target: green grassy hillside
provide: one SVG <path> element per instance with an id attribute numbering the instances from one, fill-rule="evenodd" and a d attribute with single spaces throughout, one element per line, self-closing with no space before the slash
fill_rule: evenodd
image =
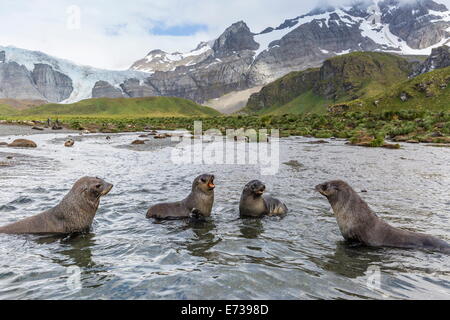
<path id="1" fill-rule="evenodd" d="M 124 116 L 131 117 L 159 117 L 182 116 L 215 116 L 221 114 L 217 111 L 208 107 L 198 105 L 192 101 L 180 98 L 168 97 L 148 97 L 144 98 L 122 98 L 118 99 L 104 98 L 88 99 L 72 104 L 48 104 L 32 108 L 22 111 L 16 111 L 13 115 L 19 117 L 75 117 L 79 116 L 88 117 L 120 117 Z M 10 113 L 5 115 L 11 116 L 13 114 Z M 0 109 L 0 116 L 2 111 Z"/>
<path id="2" fill-rule="evenodd" d="M 310 69 L 300 72 L 293 72 L 264 87 L 260 92 L 251 96 L 246 107 L 242 112 L 261 114 L 303 113 L 310 112 L 325 112 L 329 104 L 361 98 L 370 97 L 382 93 L 394 84 L 407 79 L 412 67 L 411 63 L 405 59 L 393 54 L 373 52 L 355 52 L 326 60 L 320 69 Z"/>
<path id="3" fill-rule="evenodd" d="M 322 113 L 326 112 L 328 106 L 333 103 L 333 101 L 317 95 L 311 90 L 308 90 L 287 103 L 281 106 L 272 106 L 257 113 L 260 114 L 267 114 L 274 115 L 293 114 L 316 113 Z"/>
<path id="4" fill-rule="evenodd" d="M 5 104 L 0 104 L 0 115 L 9 116 L 14 114 L 18 112 L 17 110 L 10 106 Z"/>
<path id="5" fill-rule="evenodd" d="M 401 82 L 388 89 L 383 93 L 366 98 L 356 100 L 346 103 L 352 110 L 372 111 L 395 111 L 407 109 L 435 111 L 446 111 L 450 110 L 450 67 L 439 69 L 421 75 L 409 80 Z"/>

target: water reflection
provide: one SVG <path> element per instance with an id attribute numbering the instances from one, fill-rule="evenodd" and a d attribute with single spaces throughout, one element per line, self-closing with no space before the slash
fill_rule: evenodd
<path id="1" fill-rule="evenodd" d="M 241 219 L 240 222 L 239 229 L 243 238 L 250 239 L 255 239 L 259 237 L 264 231 L 264 226 L 263 222 L 261 218 L 248 218 L 244 219 Z"/>
<path id="2" fill-rule="evenodd" d="M 54 235 L 44 236 L 34 239 L 35 242 L 39 244 L 52 244 L 59 243 L 61 249 L 56 252 L 58 255 L 51 257 L 51 261 L 65 268 L 68 268 L 74 266 L 79 268 L 81 279 L 80 277 L 81 284 L 83 288 L 95 288 L 102 285 L 99 281 L 100 278 L 104 284 L 111 276 L 108 276 L 106 266 L 95 262 L 93 258 L 92 249 L 96 247 L 96 235 L 93 233 L 76 233 L 68 236 Z"/>
<path id="3" fill-rule="evenodd" d="M 188 221 L 186 228 L 192 230 L 194 234 L 193 239 L 187 244 L 186 248 L 191 252 L 193 256 L 211 258 L 211 252 L 207 252 L 222 241 L 215 233 L 216 225 L 212 219 L 201 220 L 192 219 Z"/>
<path id="4" fill-rule="evenodd" d="M 92 268 L 97 266 L 92 259 L 92 252 L 91 248 L 95 247 L 95 234 L 91 233 L 87 233 L 85 234 L 74 234 L 67 236 L 61 236 L 55 235 L 40 237 L 35 240 L 38 244 L 49 244 L 59 242 L 61 245 L 62 250 L 57 252 L 69 259 L 60 259 L 52 258 L 53 261 L 65 267 L 72 266 L 76 266 L 82 268 Z"/>
<path id="5" fill-rule="evenodd" d="M 348 278 L 357 278 L 365 275 L 369 267 L 378 264 L 383 261 L 387 262 L 390 257 L 383 254 L 384 250 L 383 248 L 370 248 L 355 244 L 351 244 L 344 241 L 340 241 L 336 243 L 335 252 L 331 255 L 324 256 L 323 259 L 312 259 L 319 267 Z"/>

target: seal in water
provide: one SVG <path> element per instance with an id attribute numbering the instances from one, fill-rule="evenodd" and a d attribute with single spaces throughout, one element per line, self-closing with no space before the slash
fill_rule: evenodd
<path id="1" fill-rule="evenodd" d="M 327 198 L 335 214 L 340 231 L 346 241 L 359 243 L 367 246 L 378 247 L 416 248 L 440 250 L 450 253 L 450 245 L 444 241 L 428 235 L 399 229 L 392 226 L 381 219 L 371 210 L 367 204 L 346 182 L 340 180 L 336 180 L 317 185 L 315 189 Z"/>
<path id="2" fill-rule="evenodd" d="M 286 214 L 288 210 L 287 206 L 279 200 L 266 195 L 263 195 L 266 187 L 261 181 L 257 180 L 251 181 L 245 186 L 241 196 L 239 208 L 241 217 L 261 217 L 265 215 L 273 216 Z"/>
<path id="3" fill-rule="evenodd" d="M 214 175 L 204 174 L 194 179 L 192 186 L 192 190 L 188 197 L 181 201 L 172 203 L 163 203 L 152 206 L 148 211 L 146 215 L 147 218 L 164 219 L 182 219 L 191 217 L 200 218 L 210 217 L 214 200 Z"/>
<path id="4" fill-rule="evenodd" d="M 83 177 L 76 182 L 70 191 L 57 206 L 44 212 L 9 225 L 0 228 L 0 233 L 13 234 L 68 234 L 89 231 L 100 202 L 100 198 L 109 193 L 113 186 L 101 179 L 90 177 Z"/>

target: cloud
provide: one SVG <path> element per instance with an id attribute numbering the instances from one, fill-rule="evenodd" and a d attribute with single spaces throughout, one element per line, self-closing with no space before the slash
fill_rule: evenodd
<path id="1" fill-rule="evenodd" d="M 207 41 L 215 38 L 234 22 L 244 20 L 253 32 L 259 32 L 269 26 L 276 26 L 285 20 L 305 13 L 316 6 L 317 0 L 300 1 L 296 0 L 167 0 L 95 0 L 61 0 L 57 1 L 45 0 L 2 0 L 2 9 L 0 13 L 0 44 L 41 51 L 79 63 L 107 69 L 126 69 L 135 61 L 140 59 L 153 49 L 160 49 L 171 52 L 192 50 L 200 41 Z M 437 0 L 449 5 L 450 0 Z"/>

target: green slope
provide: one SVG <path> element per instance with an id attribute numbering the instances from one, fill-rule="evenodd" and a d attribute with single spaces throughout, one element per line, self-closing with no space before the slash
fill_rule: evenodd
<path id="1" fill-rule="evenodd" d="M 0 104 L 0 116 L 9 116 L 14 114 L 18 112 L 17 109 L 15 109 L 8 105 L 4 104 Z"/>
<path id="2" fill-rule="evenodd" d="M 366 98 L 353 101 L 346 103 L 351 109 L 367 111 L 397 111 L 407 109 L 435 111 L 446 111 L 450 110 L 450 67 L 439 69 L 421 75 L 409 80 L 401 82 L 393 86 L 381 94 Z M 402 95 L 405 101 L 401 99 Z"/>
<path id="3" fill-rule="evenodd" d="M 303 93 L 286 104 L 279 107 L 277 106 L 273 106 L 267 109 L 258 112 L 258 114 L 266 114 L 275 115 L 292 114 L 317 113 L 322 113 L 326 111 L 328 106 L 333 103 L 333 101 L 319 96 L 313 93 L 312 90 L 310 90 L 304 93 Z"/>
<path id="4" fill-rule="evenodd" d="M 221 114 L 217 111 L 208 107 L 198 105 L 192 101 L 180 98 L 170 97 L 148 97 L 144 98 L 121 98 L 117 99 L 105 98 L 88 99 L 72 104 L 48 104 L 15 113 L 14 115 L 20 117 L 29 117 L 33 116 L 48 117 L 82 116 L 87 117 L 118 117 L 122 116 L 133 117 L 143 117 L 194 116 L 215 116 Z"/>
<path id="5" fill-rule="evenodd" d="M 328 105 L 339 102 L 378 95 L 400 81 L 407 79 L 412 67 L 411 63 L 405 59 L 393 54 L 373 52 L 356 52 L 327 59 L 320 69 L 309 69 L 305 71 L 291 73 L 267 85 L 258 93 L 252 95 L 243 111 L 248 113 L 267 114 L 297 113 L 314 112 L 325 112 Z"/>

